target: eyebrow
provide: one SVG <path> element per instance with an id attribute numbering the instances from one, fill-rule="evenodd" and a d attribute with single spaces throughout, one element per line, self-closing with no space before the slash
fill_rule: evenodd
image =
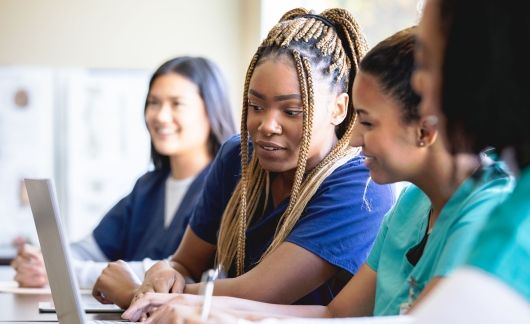
<path id="1" fill-rule="evenodd" d="M 299 94 L 289 94 L 287 95 L 282 95 L 274 96 L 271 98 L 275 101 L 283 101 L 287 100 L 296 99 L 301 100 L 301 95 Z M 258 98 L 264 100 L 268 99 L 267 98 L 266 96 L 252 89 L 249 89 L 249 93 Z"/>
<path id="2" fill-rule="evenodd" d="M 355 112 L 359 115 L 360 114 L 369 115 L 367 111 L 366 111 L 361 108 L 355 108 Z"/>
<path id="3" fill-rule="evenodd" d="M 166 98 L 173 100 L 184 100 L 185 98 L 185 97 L 180 95 L 178 96 L 169 96 Z M 164 96 L 159 96 L 152 94 L 148 94 L 148 98 L 160 99 L 164 99 Z"/>

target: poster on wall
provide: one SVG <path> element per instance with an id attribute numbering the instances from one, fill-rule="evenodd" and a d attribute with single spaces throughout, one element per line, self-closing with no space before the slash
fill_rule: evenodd
<path id="1" fill-rule="evenodd" d="M 54 178 L 54 164 L 55 160 L 53 136 L 54 128 L 54 72 L 50 69 L 42 68 L 0 67 L 0 225 L 0 248 L 5 249 L 13 246 L 15 242 L 29 241 L 36 242 L 37 238 L 23 181 L 25 177 Z"/>
<path id="2" fill-rule="evenodd" d="M 145 125 L 143 113 L 149 73 L 142 70 L 97 70 L 69 68 L 65 69 L 0 66 L 0 258 L 5 257 L 5 251 L 13 251 L 16 242 L 38 243 L 36 233 L 23 182 L 24 177 L 53 178 L 58 194 L 59 206 L 69 240 L 78 240 L 89 234 L 110 207 L 131 190 L 137 178 L 149 169 L 149 137 Z"/>
<path id="3" fill-rule="evenodd" d="M 71 239 L 80 239 L 88 235 L 108 210 L 131 190 L 138 177 L 149 169 L 149 137 L 145 125 L 143 112 L 147 90 L 149 74 L 145 71 L 103 70 L 70 70 L 61 77 L 65 93 L 64 111 L 61 118 L 64 124 L 64 137 L 60 139 L 63 158 L 60 163 L 64 166 L 64 196 L 66 203 L 64 207 L 68 215 L 68 224 Z"/>

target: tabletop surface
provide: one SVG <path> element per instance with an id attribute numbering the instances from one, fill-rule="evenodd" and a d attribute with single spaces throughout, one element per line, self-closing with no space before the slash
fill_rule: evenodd
<path id="1" fill-rule="evenodd" d="M 19 322 L 23 323 L 40 322 L 57 322 L 57 317 L 55 313 L 39 313 L 38 306 L 38 302 L 51 302 L 52 300 L 51 294 L 26 294 L 4 293 L 0 293 L 0 322 Z M 87 314 L 87 320 L 120 320 L 120 314 L 114 313 L 108 313 L 106 314 Z M 6 281 L 13 280 L 14 272 L 12 268 L 8 266 L 0 266 L 0 281 Z M 82 300 L 89 301 L 94 301 L 91 295 L 82 294 Z"/>

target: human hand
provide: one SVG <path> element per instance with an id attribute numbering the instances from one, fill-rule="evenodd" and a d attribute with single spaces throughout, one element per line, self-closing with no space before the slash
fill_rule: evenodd
<path id="1" fill-rule="evenodd" d="M 140 287 L 136 289 L 134 296 L 131 302 L 133 302 L 140 298 L 145 294 L 154 292 L 161 293 L 183 293 L 185 286 L 185 279 L 180 273 L 171 267 L 167 261 L 159 261 L 146 272 L 144 280 Z"/>
<path id="2" fill-rule="evenodd" d="M 140 298 L 136 299 L 122 315 L 123 318 L 133 322 L 146 319 L 148 314 L 153 312 L 162 305 L 170 301 L 175 304 L 190 306 L 198 306 L 202 304 L 202 296 L 186 294 L 149 293 L 145 293 Z"/>
<path id="3" fill-rule="evenodd" d="M 109 263 L 98 278 L 92 290 L 92 295 L 100 302 L 104 304 L 109 304 L 113 303 L 124 309 L 128 307 L 134 295 L 136 289 L 140 286 L 141 282 L 127 263 L 121 260 Z"/>
<path id="4" fill-rule="evenodd" d="M 48 284 L 48 280 L 43 258 L 42 254 L 38 248 L 27 244 L 22 244 L 18 250 L 15 259 L 11 262 L 11 266 L 15 269 L 16 273 L 15 278 L 20 287 L 33 287 L 38 288 L 46 286 Z"/>
<path id="5" fill-rule="evenodd" d="M 201 319 L 200 310 L 200 306 L 195 306 L 183 305 L 178 302 L 173 302 L 172 300 L 159 307 L 151 313 L 151 316 L 144 320 L 146 324 L 159 323 L 165 324 L 166 323 L 179 323 L 196 324 L 201 323 L 232 324 L 238 322 L 237 318 L 228 313 L 220 311 L 212 311 L 206 320 Z"/>

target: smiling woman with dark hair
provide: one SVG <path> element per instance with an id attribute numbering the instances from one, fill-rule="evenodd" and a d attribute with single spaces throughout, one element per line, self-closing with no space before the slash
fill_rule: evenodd
<path id="1" fill-rule="evenodd" d="M 83 240 L 72 244 L 71 249 L 75 260 L 76 276 L 81 287 L 91 288 L 108 261 L 125 260 L 137 275 L 142 279 L 145 270 L 157 260 L 168 257 L 179 244 L 194 208 L 202 192 L 211 161 L 224 141 L 236 132 L 225 83 L 219 69 L 213 62 L 201 57 L 178 57 L 166 62 L 156 70 L 150 81 L 144 112 L 145 120 L 151 139 L 151 157 L 155 170 L 147 173 L 138 179 L 131 193 L 118 202 L 102 219 L 90 236 Z M 12 265 L 17 270 L 16 279 L 21 286 L 42 286 L 48 283 L 40 251 L 30 246 L 25 246 L 19 252 Z"/>

